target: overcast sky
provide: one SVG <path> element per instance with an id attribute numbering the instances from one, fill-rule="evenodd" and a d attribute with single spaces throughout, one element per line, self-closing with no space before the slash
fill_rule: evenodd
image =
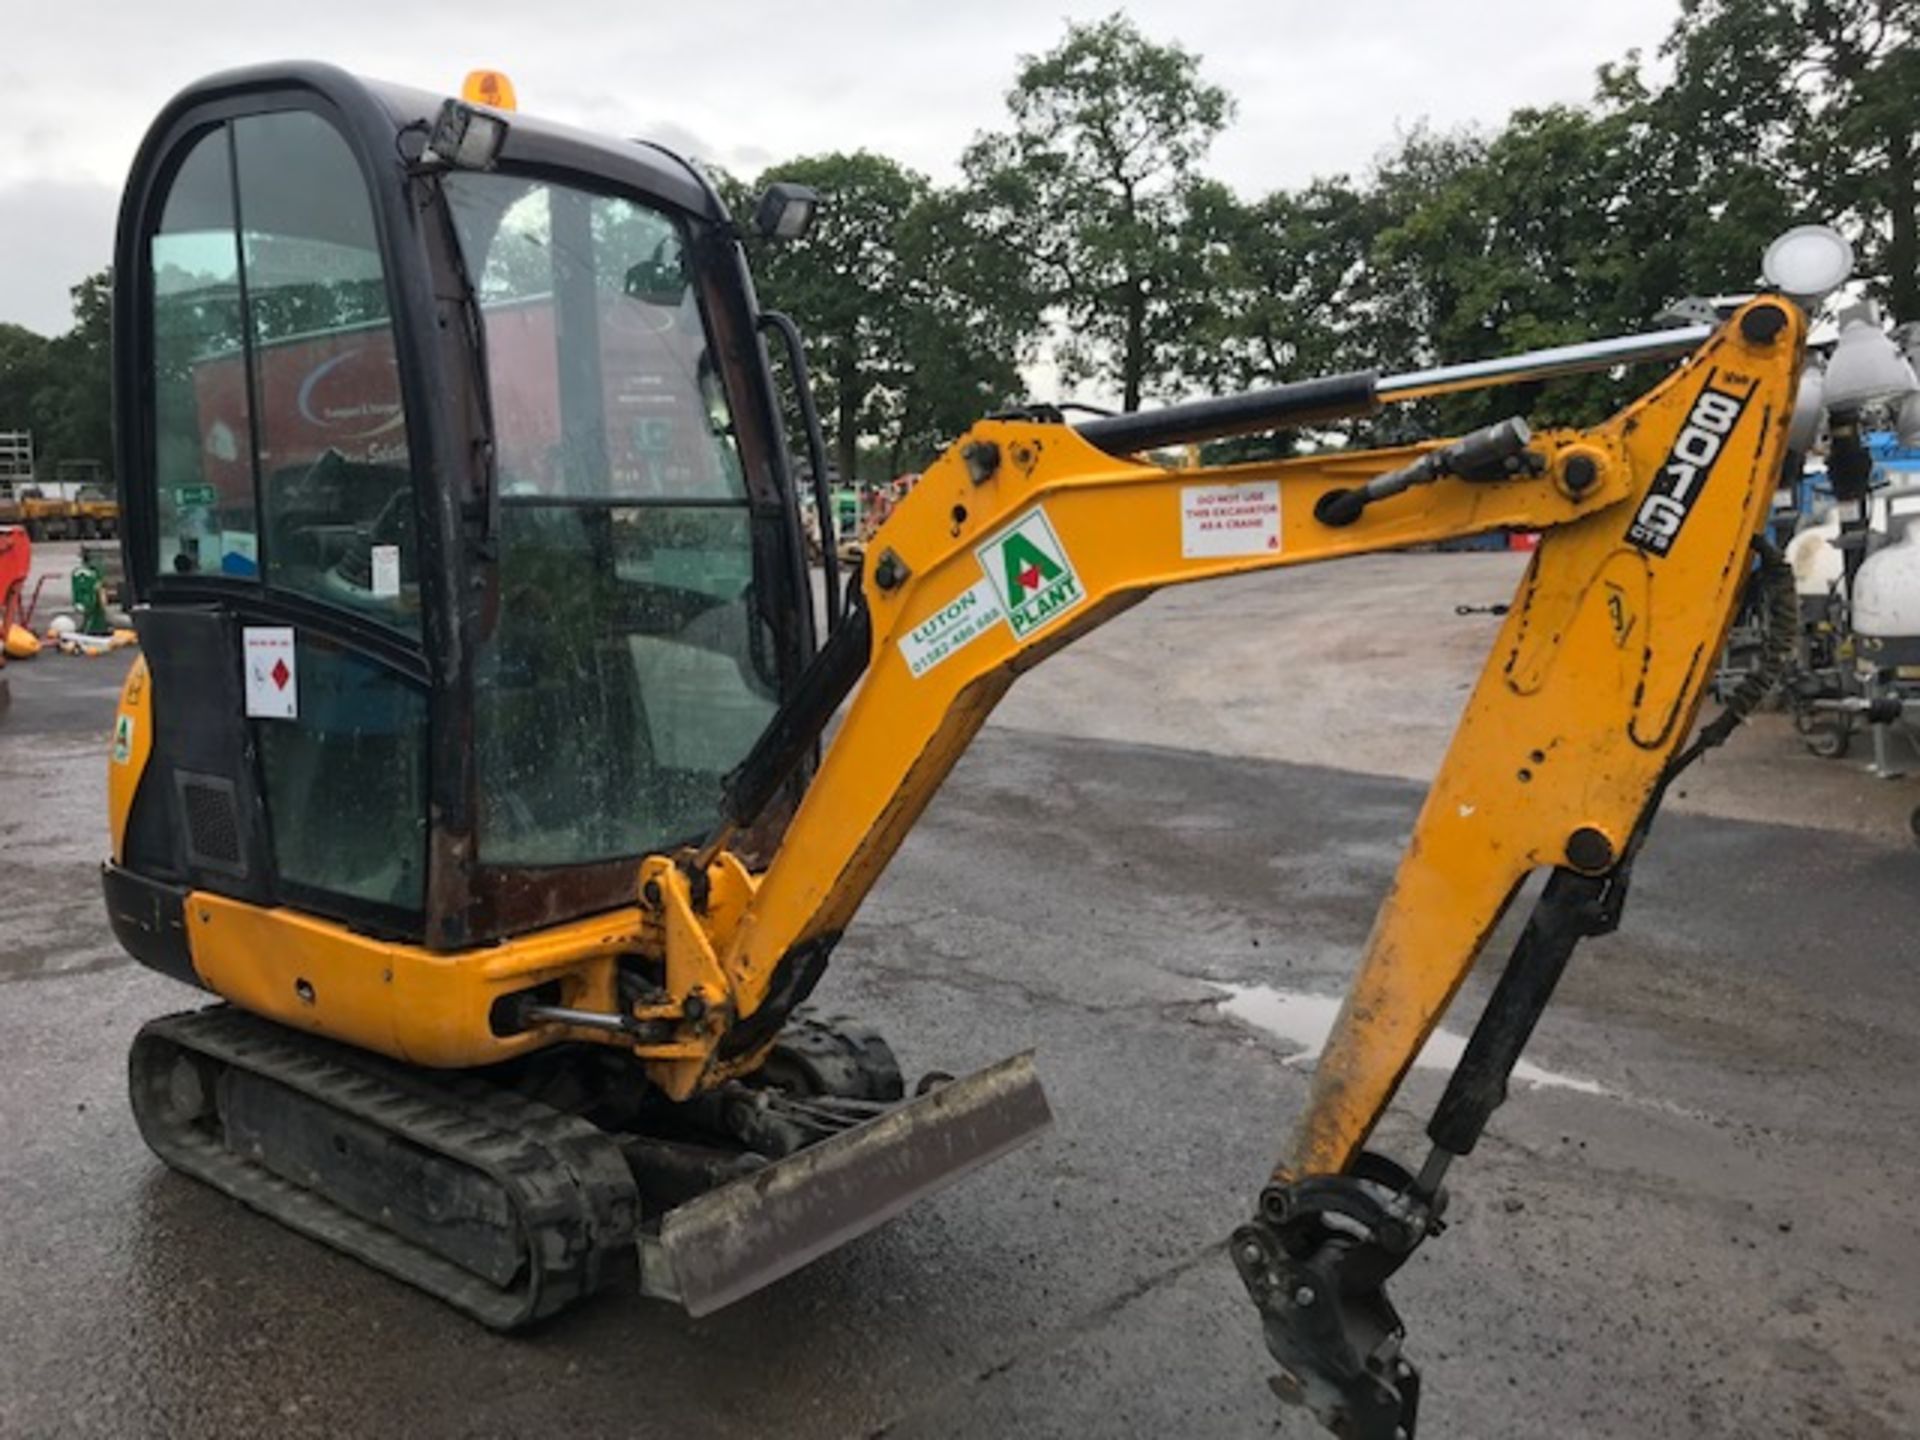
<path id="1" fill-rule="evenodd" d="M 307 57 L 432 89 L 455 89 L 468 68 L 496 65 L 514 78 L 522 108 L 594 128 L 661 140 L 745 174 L 792 155 L 866 146 L 946 180 L 971 136 L 1001 123 L 1017 55 L 1050 49 L 1070 18 L 1100 18 L 1116 4 L 1017 0 L 677 0 L 515 0 L 302 0 L 11 0 L 0 82 L 0 318 L 54 334 L 69 324 L 67 286 L 108 262 L 116 196 L 144 126 L 171 94 L 198 76 L 235 65 Z M 1634 47 L 1654 51 L 1677 10 L 1677 0 L 1334 0 L 1136 0 L 1124 7 L 1153 39 L 1178 41 L 1203 55 L 1205 73 L 1237 97 L 1239 113 L 1212 153 L 1209 170 L 1248 193 L 1300 184 L 1318 174 L 1358 171 L 1414 123 L 1495 125 L 1516 106 L 1589 97 L 1595 68 Z"/>

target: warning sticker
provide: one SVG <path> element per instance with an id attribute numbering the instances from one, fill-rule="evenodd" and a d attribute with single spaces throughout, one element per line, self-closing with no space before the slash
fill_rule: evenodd
<path id="1" fill-rule="evenodd" d="M 400 594 L 401 585 L 400 548 L 395 545 L 376 545 L 371 548 L 371 594 L 377 598 L 393 598 Z"/>
<path id="2" fill-rule="evenodd" d="M 900 651 L 914 677 L 919 677 L 981 635 L 1005 617 L 993 587 L 983 579 L 919 625 L 898 641 Z"/>
<path id="3" fill-rule="evenodd" d="M 1213 558 L 1277 553 L 1282 549 L 1279 486 L 1278 481 L 1262 481 L 1228 485 L 1198 485 L 1181 488 L 1182 555 L 1186 558 Z"/>
<path id="4" fill-rule="evenodd" d="M 1006 530 L 976 549 L 975 554 L 1001 605 L 1016 640 L 1050 624 L 1086 599 L 1086 593 L 1042 507 L 1035 507 Z"/>
<path id="5" fill-rule="evenodd" d="M 243 664 L 245 688 L 245 714 L 252 718 L 296 719 L 298 715 L 294 630 L 290 627 L 249 627 L 243 627 Z"/>

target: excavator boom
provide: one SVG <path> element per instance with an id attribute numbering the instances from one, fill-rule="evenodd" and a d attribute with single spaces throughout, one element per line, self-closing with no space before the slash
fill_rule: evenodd
<path id="1" fill-rule="evenodd" d="M 1358 1079 L 1339 1030 L 1300 1153 L 1307 1166 L 1339 1168 L 1351 1158 L 1520 880 L 1536 867 L 1565 865 L 1601 874 L 1623 854 L 1661 772 L 1688 736 L 1719 641 L 1747 580 L 1749 554 L 1781 455 L 1804 322 L 1788 304 L 1755 300 L 1634 405 L 1592 430 L 1533 433 L 1511 422 L 1465 440 L 1197 470 L 1173 470 L 1099 449 L 1103 430 L 1025 418 L 981 422 L 932 467 L 875 538 L 856 616 L 823 650 L 811 678 L 733 778 L 737 826 L 817 736 L 847 690 L 859 684 L 777 856 L 758 876 L 727 864 L 728 827 L 697 855 L 657 856 L 643 865 L 642 894 L 659 897 L 672 972 L 676 936 L 686 935 L 708 984 L 723 984 L 743 1023 L 811 988 L 797 975 L 818 965 L 992 707 L 1019 674 L 1163 586 L 1377 552 L 1510 527 L 1544 532 L 1382 913 L 1352 1012 L 1398 1013 L 1408 976 L 1371 978 L 1397 955 L 1443 956 L 1386 1073 Z M 1300 398 L 1319 417 L 1370 409 L 1376 385 L 1365 375 Z M 660 1071 L 662 1082 L 695 1089 L 704 1073 Z M 1425 471 L 1374 499 L 1381 480 Z"/>
<path id="2" fill-rule="evenodd" d="M 1544 532 L 1427 800 L 1313 1080 L 1310 1104 L 1233 1252 L 1288 1375 L 1280 1387 L 1342 1433 L 1385 1440 L 1413 1430 L 1419 1387 L 1381 1283 L 1440 1222 L 1446 1164 L 1472 1147 L 1577 940 L 1616 924 L 1632 859 L 1690 737 L 1725 632 L 1752 576 L 1779 587 L 1781 567 L 1751 557 L 1784 455 L 1805 324 L 1794 305 L 1769 296 L 1750 302 L 1635 404 L 1593 429 L 1533 434 L 1514 420 L 1456 442 L 1183 472 L 1113 456 L 1098 446 L 1181 434 L 1181 418 L 1140 416 L 1080 429 L 1028 419 L 983 422 L 933 467 L 874 540 L 857 620 L 823 652 L 819 685 L 735 776 L 742 825 L 785 763 L 811 742 L 856 675 L 860 683 L 775 862 L 757 878 L 729 866 L 723 834 L 699 854 L 651 859 L 642 872 L 665 917 L 669 984 L 723 985 L 751 1037 L 811 989 L 835 940 L 975 732 L 1016 676 L 1160 587 L 1520 526 Z M 1362 1148 L 1522 882 L 1541 869 L 1550 880 L 1431 1127 L 1436 1151 L 1417 1176 Z M 657 1078 L 690 1092 L 753 1054 L 736 1039 L 703 1057 L 662 1058 Z M 1322 416 L 1373 402 L 1371 376 L 1294 391 L 1284 402 Z M 718 927 L 704 922 L 716 889 L 739 890 Z M 1191 424 L 1230 427 L 1235 415 L 1201 407 Z M 697 957 L 677 969 L 675 938 Z"/>

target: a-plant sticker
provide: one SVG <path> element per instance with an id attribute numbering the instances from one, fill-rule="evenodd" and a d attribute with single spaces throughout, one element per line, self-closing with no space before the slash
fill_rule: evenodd
<path id="1" fill-rule="evenodd" d="M 988 582 L 993 586 L 1015 638 L 1019 640 L 1051 623 L 1086 599 L 1085 591 L 1042 507 L 1037 507 L 975 551 Z"/>

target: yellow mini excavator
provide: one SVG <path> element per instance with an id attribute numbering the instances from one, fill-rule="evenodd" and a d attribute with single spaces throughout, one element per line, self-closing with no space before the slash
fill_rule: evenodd
<path id="1" fill-rule="evenodd" d="M 171 1166 L 504 1330 L 619 1284 L 707 1313 L 767 1284 L 1033 1136 L 1050 1118 L 1030 1057 L 909 1088 L 883 1039 L 802 1009 L 862 899 L 1012 679 L 1160 587 L 1518 527 L 1544 532 L 1374 928 L 1297 1133 L 1229 1247 L 1294 1397 L 1342 1435 L 1377 1440 L 1413 1432 L 1419 1389 L 1384 1282 L 1441 1225 L 1447 1164 L 1471 1151 L 1577 940 L 1615 925 L 1637 848 L 1675 771 L 1737 724 L 1766 670 L 1700 731 L 1695 716 L 1742 593 L 1791 607 L 1791 577 L 1757 539 L 1784 456 L 1810 298 L 1837 236 L 1801 232 L 1762 294 L 1711 323 L 1415 375 L 1349 374 L 1071 425 L 1047 407 L 983 419 L 943 455 L 879 530 L 844 596 L 829 553 L 819 633 L 771 354 L 797 374 L 822 534 L 831 528 L 824 459 L 795 327 L 757 306 L 736 227 L 703 173 L 658 147 L 596 137 L 509 111 L 297 63 L 223 74 L 190 87 L 161 113 L 140 149 L 118 223 L 113 337 L 125 556 L 144 656 L 127 681 L 112 737 L 107 914 L 129 953 L 223 1002 L 146 1024 L 130 1053 L 132 1104 L 146 1141 Z M 1459 439 L 1196 471 L 1141 459 L 1159 448 L 1356 416 L 1409 398 L 1638 361 L 1671 366 L 1641 399 L 1593 430 L 1534 432 L 1518 417 Z M 1550 874 L 1433 1119 L 1425 1162 L 1405 1169 L 1363 1146 L 1505 907 L 1534 870 Z M 815 200 L 802 187 L 771 186 L 751 222 L 770 238 L 802 232 Z"/>

